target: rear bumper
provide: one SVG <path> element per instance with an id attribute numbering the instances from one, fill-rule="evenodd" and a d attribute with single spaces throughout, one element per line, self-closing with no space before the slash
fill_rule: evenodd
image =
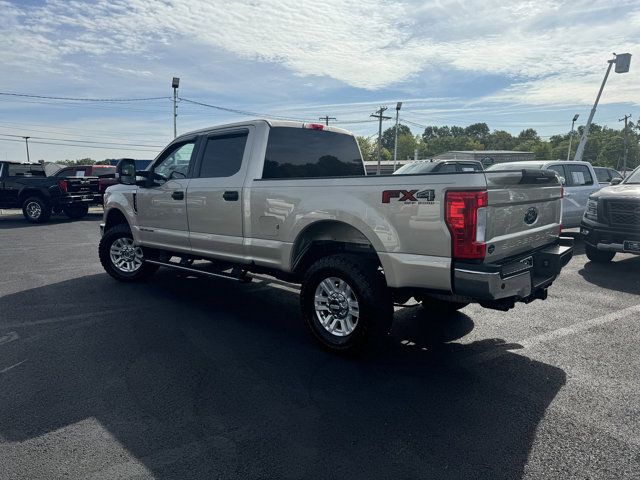
<path id="1" fill-rule="evenodd" d="M 95 202 L 95 194 L 89 193 L 90 194 L 74 195 L 68 195 L 60 197 L 58 201 L 60 205 L 85 204 L 89 204 Z"/>
<path id="2" fill-rule="evenodd" d="M 519 257 L 500 264 L 476 264 L 456 262 L 453 271 L 454 294 L 471 298 L 481 303 L 506 300 L 511 302 L 520 301 L 528 301 L 546 296 L 546 289 L 550 286 L 560 273 L 561 269 L 571 260 L 573 252 L 573 238 L 561 238 L 559 244 L 548 246 L 536 251 L 531 254 Z"/>
<path id="3" fill-rule="evenodd" d="M 637 253 L 624 250 L 624 241 L 640 242 L 640 231 L 625 231 L 612 229 L 602 224 L 588 223 L 583 220 L 580 226 L 580 233 L 585 243 L 602 251 L 608 251 L 622 253 Z"/>

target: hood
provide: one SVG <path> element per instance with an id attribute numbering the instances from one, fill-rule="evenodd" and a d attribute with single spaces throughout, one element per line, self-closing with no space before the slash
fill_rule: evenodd
<path id="1" fill-rule="evenodd" d="M 612 198 L 635 199 L 640 199 L 640 185 L 626 185 L 623 184 L 619 185 L 605 187 L 590 195 L 593 198 L 600 198 L 607 199 Z"/>

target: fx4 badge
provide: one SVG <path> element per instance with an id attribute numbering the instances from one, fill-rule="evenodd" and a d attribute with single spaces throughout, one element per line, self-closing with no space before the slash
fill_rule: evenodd
<path id="1" fill-rule="evenodd" d="M 435 202 L 435 191 L 431 189 L 429 190 L 386 190 L 382 192 L 382 203 L 390 203 L 391 199 L 398 199 L 398 202 L 409 203 L 429 204 Z"/>

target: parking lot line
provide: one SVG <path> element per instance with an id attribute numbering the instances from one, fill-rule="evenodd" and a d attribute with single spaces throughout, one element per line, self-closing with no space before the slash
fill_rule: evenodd
<path id="1" fill-rule="evenodd" d="M 633 314 L 640 314 L 640 303 L 629 307 L 594 318 L 589 320 L 553 330 L 531 337 L 518 341 L 510 342 L 519 345 L 518 352 L 526 349 L 530 349 L 543 343 L 548 342 L 585 331 L 597 326 L 606 324 L 623 319 Z M 467 357 L 460 362 L 462 365 L 471 364 L 477 364 L 492 360 L 509 352 L 509 350 L 499 349 L 487 351 Z"/>

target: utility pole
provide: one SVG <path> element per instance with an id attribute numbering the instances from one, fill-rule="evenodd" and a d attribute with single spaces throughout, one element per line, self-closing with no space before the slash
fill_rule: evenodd
<path id="1" fill-rule="evenodd" d="M 180 78 L 178 77 L 173 77 L 172 81 L 173 95 L 173 120 L 174 134 L 174 138 L 178 137 L 177 136 L 177 91 L 179 86 Z"/>
<path id="2" fill-rule="evenodd" d="M 627 166 L 628 148 L 628 130 L 627 126 L 628 124 L 628 120 L 631 116 L 630 113 L 629 115 L 625 115 L 622 119 L 619 119 L 619 121 L 624 121 L 624 150 L 623 165 L 622 169 L 623 171 L 623 175 L 626 175 Z"/>
<path id="3" fill-rule="evenodd" d="M 395 135 L 394 146 L 394 154 L 393 161 L 394 159 L 393 168 L 394 173 L 396 169 L 397 159 L 397 147 L 398 133 L 398 129 L 399 113 L 402 106 L 402 102 L 397 102 L 396 109 Z"/>
<path id="4" fill-rule="evenodd" d="M 379 119 L 378 145 L 378 161 L 376 173 L 378 175 L 380 175 L 381 163 L 381 145 L 382 125 L 382 121 L 387 119 L 391 119 L 391 117 L 383 116 L 384 111 L 388 110 L 386 106 L 382 107 L 374 113 L 369 116 Z"/>
<path id="5" fill-rule="evenodd" d="M 629 71 L 631 55 L 627 53 L 618 55 L 614 53 L 615 58 L 608 60 L 608 66 L 602 83 L 586 124 L 583 130 L 582 136 L 573 160 L 581 161 L 586 143 L 590 127 L 600 98 L 613 64 L 617 65 L 615 69 L 616 73 L 625 73 Z"/>
<path id="6" fill-rule="evenodd" d="M 331 117 L 327 115 L 326 116 L 320 117 L 319 116 L 319 120 L 324 120 L 326 126 L 329 126 L 329 121 L 332 120 L 338 120 L 334 117 Z"/>
<path id="7" fill-rule="evenodd" d="M 27 162 L 30 163 L 29 149 L 28 146 L 28 139 L 31 137 L 27 136 L 23 136 L 24 140 L 25 138 L 26 150 L 27 158 Z"/>

